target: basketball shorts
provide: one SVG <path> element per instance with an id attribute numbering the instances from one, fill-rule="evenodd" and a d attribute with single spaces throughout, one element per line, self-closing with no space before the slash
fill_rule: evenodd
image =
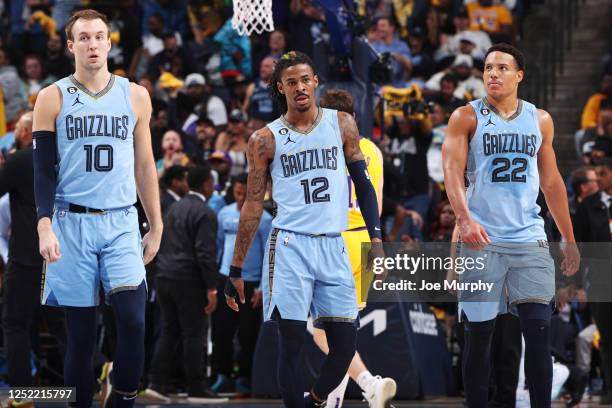
<path id="1" fill-rule="evenodd" d="M 61 256 L 59 260 L 47 265 L 43 274 L 41 304 L 55 306 L 90 307 L 99 304 L 99 289 L 101 284 L 107 297 L 115 293 L 126 290 L 135 290 L 145 279 L 146 274 L 142 256 L 141 238 L 138 226 L 138 217 L 136 208 L 132 206 L 125 208 L 107 211 L 101 214 L 69 212 L 66 208 L 58 205 L 53 215 L 52 228 L 59 242 Z"/>
<path id="2" fill-rule="evenodd" d="M 370 239 L 368 231 L 365 229 L 346 231 L 342 233 L 348 252 L 353 275 L 355 281 L 358 309 L 361 310 L 366 307 L 367 294 L 371 281 L 363 282 L 367 275 L 362 273 L 362 243 L 369 243 Z"/>
<path id="3" fill-rule="evenodd" d="M 355 322 L 358 314 L 355 285 L 344 240 L 340 234 L 332 236 L 311 236 L 273 228 L 267 241 L 264 258 L 261 287 L 263 292 L 264 320 L 270 320 L 276 307 L 283 319 L 304 321 L 308 319 L 309 311 L 315 325 L 319 327 L 323 321 Z"/>
<path id="4" fill-rule="evenodd" d="M 522 303 L 535 303 L 548 304 L 553 300 L 555 293 L 555 266 L 549 251 L 548 243 L 544 241 L 533 243 L 516 244 L 504 243 L 494 243 L 489 245 L 483 250 L 479 251 L 468 248 L 465 244 L 461 244 L 459 255 L 464 258 L 480 259 L 480 263 L 476 261 L 462 273 L 457 273 L 458 285 L 470 284 L 471 289 L 458 290 L 459 302 L 459 316 L 465 313 L 469 321 L 479 322 L 493 319 L 499 314 L 510 312 L 516 314 L 516 305 Z M 492 284 L 490 292 L 484 288 L 484 284 Z"/>

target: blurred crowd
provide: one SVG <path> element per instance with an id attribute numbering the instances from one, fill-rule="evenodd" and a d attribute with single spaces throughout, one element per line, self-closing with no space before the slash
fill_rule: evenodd
<path id="1" fill-rule="evenodd" d="M 31 146 L 31 111 L 40 89 L 74 72 L 63 29 L 72 10 L 90 6 L 106 14 L 110 22 L 112 47 L 108 62 L 110 71 L 144 86 L 151 96 L 153 111 L 150 125 L 153 149 L 161 188 L 161 201 L 166 229 L 159 256 L 148 268 L 147 361 L 142 387 L 159 399 L 174 391 L 187 391 L 190 395 L 213 396 L 220 392 L 250 393 L 252 358 L 261 321 L 261 293 L 259 285 L 263 248 L 275 208 L 268 191 L 265 216 L 246 264 L 247 304 L 239 315 L 228 310 L 222 295 L 236 234 L 239 211 L 246 196 L 247 145 L 250 134 L 282 114 L 266 90 L 277 59 L 291 49 L 312 55 L 314 43 L 329 40 L 325 13 L 315 0 L 273 0 L 274 32 L 242 37 L 231 27 L 232 0 L 12 0 L 0 3 L 0 162 L 9 162 L 13 153 Z M 386 241 L 450 241 L 456 219 L 444 193 L 441 149 L 450 113 L 467 102 L 486 95 L 482 79 L 483 59 L 487 49 L 495 42 L 516 43 L 521 37 L 521 24 L 535 0 L 358 0 L 357 11 L 366 21 L 366 35 L 376 52 L 391 54 L 391 77 L 388 84 L 396 88 L 416 87 L 424 103 L 420 117 L 403 114 L 379 117 L 372 133 L 363 135 L 376 141 L 384 157 L 383 223 Z M 610 242 L 608 222 L 599 236 L 590 227 L 594 196 L 605 205 L 612 190 L 609 160 L 612 150 L 612 67 L 609 54 L 602 62 L 601 89 L 588 100 L 582 116 L 582 128 L 576 135 L 576 151 L 584 165 L 567 177 L 573 212 L 584 227 L 578 240 Z M 581 356 L 581 339 L 599 336 L 589 313 L 583 286 L 577 284 L 559 293 L 555 352 L 561 360 L 580 367 L 567 388 L 575 399 L 592 379 L 602 377 Z M 21 336 L 34 351 L 30 371 L 40 384 L 61 384 L 62 339 L 57 330 L 62 318 L 44 310 L 29 313 L 38 331 L 3 316 L 3 332 Z M 0 199 L 0 253 L 5 264 L 10 262 L 9 239 L 18 240 L 12 206 L 21 204 L 6 180 L 20 175 L 1 170 L 0 191 L 11 193 Z M 105 310 L 95 362 L 104 382 L 113 348 L 112 320 Z M 437 315 L 449 328 L 449 339 L 456 338 L 452 308 L 442 308 Z M 208 327 L 213 351 L 204 353 Z M 207 210 L 196 210 L 196 199 L 205 201 Z M 10 373 L 0 358 L 0 375 Z M 543 205 L 543 214 L 549 226 L 553 221 Z M 141 214 L 141 231 L 147 231 L 146 218 Z M 558 234 L 550 227 L 550 241 L 558 240 Z"/>

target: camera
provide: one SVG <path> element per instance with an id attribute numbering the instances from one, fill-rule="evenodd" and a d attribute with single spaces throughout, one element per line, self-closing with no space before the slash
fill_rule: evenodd
<path id="1" fill-rule="evenodd" d="M 397 88 L 390 86 L 385 86 L 381 88 L 382 101 L 385 105 L 384 114 L 385 121 L 395 117 L 401 117 L 409 120 L 420 121 L 427 119 L 431 110 L 430 104 L 423 99 L 420 88 L 414 84 L 408 88 Z"/>

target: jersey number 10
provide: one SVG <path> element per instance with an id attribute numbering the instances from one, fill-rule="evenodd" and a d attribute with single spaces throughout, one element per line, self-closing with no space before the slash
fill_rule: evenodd
<path id="1" fill-rule="evenodd" d="M 91 172 L 93 167 L 94 171 L 102 172 L 107 172 L 112 170 L 113 166 L 113 149 L 111 145 L 102 144 L 102 145 L 84 145 L 85 155 L 86 153 L 86 171 Z"/>

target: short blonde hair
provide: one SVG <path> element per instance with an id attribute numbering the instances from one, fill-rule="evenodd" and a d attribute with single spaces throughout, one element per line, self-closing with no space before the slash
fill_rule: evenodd
<path id="1" fill-rule="evenodd" d="M 86 9 L 77 11 L 71 15 L 66 25 L 65 30 L 68 40 L 75 41 L 72 33 L 72 29 L 77 20 L 81 19 L 86 20 L 91 20 L 100 19 L 106 24 L 108 32 L 107 33 L 107 37 L 110 37 L 111 28 L 107 18 L 104 14 L 92 9 Z"/>

